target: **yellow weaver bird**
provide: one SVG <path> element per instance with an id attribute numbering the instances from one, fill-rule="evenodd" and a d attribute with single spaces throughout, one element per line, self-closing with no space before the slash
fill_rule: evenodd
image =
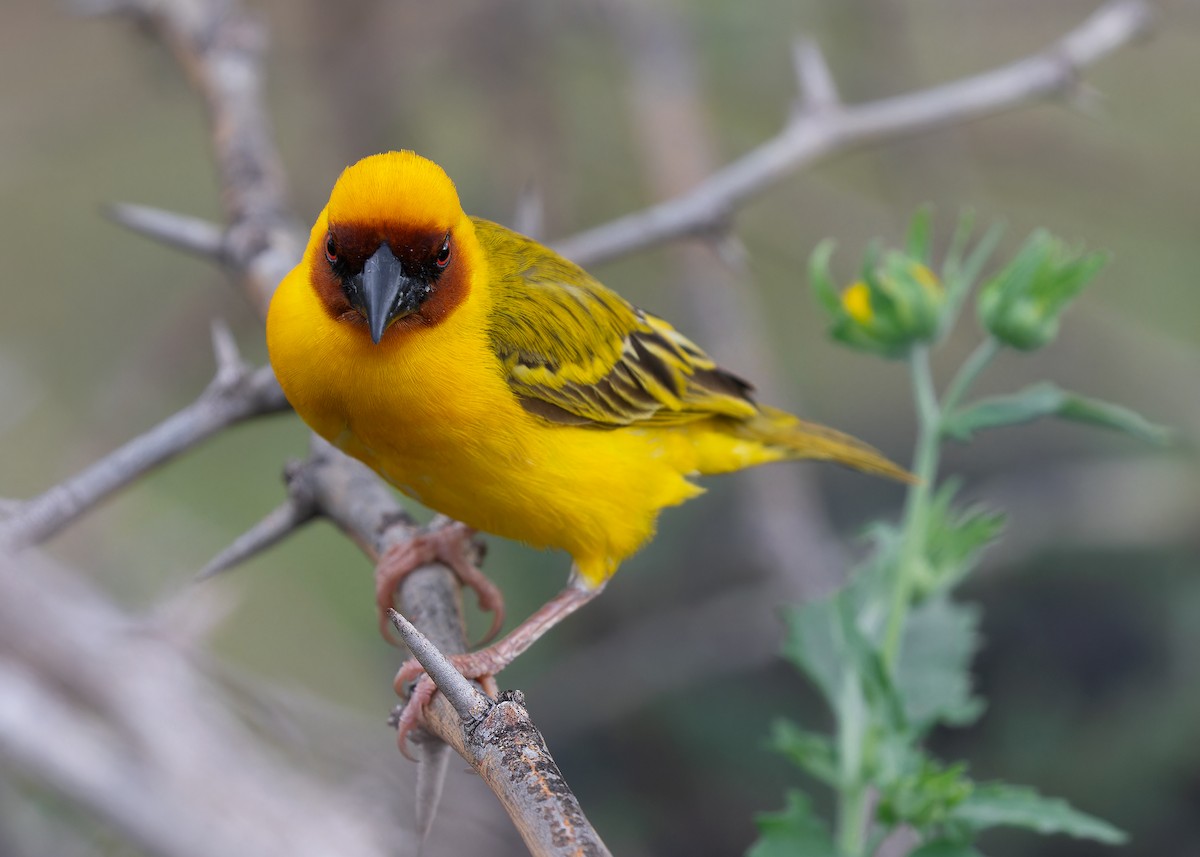
<path id="1" fill-rule="evenodd" d="M 452 182 L 438 165 L 407 150 L 371 156 L 344 170 L 314 225 L 303 259 L 282 282 L 272 300 L 266 328 L 271 362 L 288 399 L 305 422 L 339 449 L 366 463 L 402 492 L 468 526 L 544 548 L 563 548 L 575 561 L 567 587 L 497 644 L 455 659 L 466 677 L 489 679 L 564 617 L 598 594 L 621 563 L 652 536 L 659 511 L 702 493 L 691 479 L 785 459 L 825 459 L 905 481 L 910 475 L 869 446 L 847 435 L 754 402 L 750 384 L 722 369 L 672 325 L 633 306 L 581 269 L 541 244 L 490 221 L 465 215 Z M 430 535 L 381 560 L 377 574 L 378 606 L 386 610 L 403 575 L 436 556 L 455 570 L 500 624 L 503 611 L 499 593 L 466 558 L 462 533 Z M 400 748 L 434 690 L 423 676 L 401 718 Z M 420 666 L 408 661 L 397 676 L 398 690 L 421 673 Z"/>

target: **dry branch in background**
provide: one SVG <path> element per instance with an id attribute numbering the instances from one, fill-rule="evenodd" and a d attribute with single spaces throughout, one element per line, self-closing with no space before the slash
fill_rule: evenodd
<path id="1" fill-rule="evenodd" d="M 269 366 L 253 370 L 241 360 L 231 334 L 225 324 L 214 324 L 213 341 L 218 370 L 211 383 L 191 405 L 169 417 L 151 430 L 133 439 L 101 460 L 35 498 L 14 504 L 0 524 L 0 548 L 16 549 L 44 542 L 111 495 L 165 462 L 227 428 L 244 421 L 291 409 Z"/>
<path id="2" fill-rule="evenodd" d="M 162 639 L 136 633 L 131 620 L 72 574 L 27 551 L 16 561 L 0 554 L 0 751 L 7 761 L 111 822 L 139 847 L 154 854 L 374 854 L 391 833 L 353 808 L 335 791 L 279 766 L 222 709 L 221 700 Z M 816 45 L 801 42 L 795 58 L 804 98 L 781 134 L 705 178 L 709 161 L 684 176 L 692 190 L 559 243 L 558 250 L 582 263 L 594 263 L 683 236 L 725 239 L 733 213 L 753 196 L 816 159 L 873 141 L 978 118 L 1038 98 L 1071 93 L 1081 70 L 1144 32 L 1151 13 L 1146 2 L 1115 0 L 1048 50 L 1000 69 L 932 89 L 862 105 L 844 106 Z M 261 317 L 276 284 L 298 259 L 304 239 L 288 212 L 283 177 L 262 98 L 263 27 L 233 0 L 78 0 L 81 9 L 129 14 L 170 47 L 207 105 L 228 226 L 220 227 L 186 216 L 126 205 L 113 210 L 117 220 L 174 246 L 210 258 L 232 271 Z M 217 334 L 218 376 L 196 403 L 85 471 L 30 502 L 7 505 L 0 546 L 16 547 L 41 541 L 150 468 L 189 448 L 227 425 L 284 407 L 270 370 L 244 367 L 227 337 Z M 211 564 L 213 568 L 234 564 L 318 516 L 332 520 L 372 558 L 416 531 L 379 478 L 316 439 L 309 460 L 289 469 L 289 501 Z M 605 853 L 572 798 L 553 810 L 510 789 L 530 772 L 524 748 L 478 766 L 537 854 Z M 405 612 L 443 652 L 465 649 L 458 586 L 450 571 L 434 564 L 406 578 L 398 596 Z M 427 831 L 448 758 L 443 745 L 425 741 L 419 754 L 421 830 Z M 471 733 L 449 701 L 439 694 L 430 708 L 429 728 L 472 762 Z M 505 724 L 511 747 L 535 748 L 535 731 L 517 698 L 492 705 L 487 716 Z M 99 650 L 130 658 L 120 681 L 102 681 L 107 665 L 95 659 Z M 556 769 L 535 782 L 563 798 L 565 787 Z M 190 791 L 203 781 L 210 795 Z M 578 835 L 563 840 L 564 824 Z"/>
<path id="3" fill-rule="evenodd" d="M 370 807 L 349 794 L 285 764 L 226 708 L 221 691 L 147 622 L 134 620 L 78 574 L 28 550 L 16 558 L 0 550 L 0 762 L 91 811 L 145 853 L 170 857 L 211 857 L 216 854 L 286 857 L 337 855 L 344 857 L 384 857 L 397 832 L 384 828 Z"/>
<path id="4" fill-rule="evenodd" d="M 263 23 L 232 0 L 75 0 L 76 8 L 85 13 L 126 15 L 139 22 L 169 47 L 195 90 L 203 97 L 211 129 L 211 139 L 228 225 L 220 233 L 218 260 L 227 264 L 241 279 L 245 293 L 263 319 L 277 283 L 296 263 L 304 245 L 304 235 L 288 212 L 286 182 L 263 98 L 262 59 L 267 40 Z M 191 235 L 198 235 L 199 221 L 191 220 Z M 187 222 L 174 215 L 176 227 Z"/>
<path id="5" fill-rule="evenodd" d="M 1031 100 L 1068 94 L 1078 86 L 1082 70 L 1147 32 L 1152 18 L 1151 5 L 1143 0 L 1115 0 L 1102 7 L 1078 28 L 1041 53 L 985 73 L 933 88 L 860 105 L 843 105 L 816 43 L 801 42 L 796 52 L 802 99 L 781 133 L 719 170 L 686 193 L 555 243 L 556 250 L 586 267 L 681 237 L 722 232 L 737 209 L 793 172 L 824 157 L 876 142 L 951 124 L 959 124 L 1012 109 Z"/>

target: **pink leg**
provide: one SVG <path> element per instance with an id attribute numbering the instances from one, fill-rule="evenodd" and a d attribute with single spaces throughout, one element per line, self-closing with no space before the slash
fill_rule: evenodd
<path id="1" fill-rule="evenodd" d="M 418 568 L 435 561 L 443 563 L 455 573 L 463 585 L 475 591 L 481 610 L 493 613 L 493 622 L 483 642 L 493 639 L 503 625 L 505 612 L 503 596 L 499 590 L 472 562 L 473 546 L 471 540 L 475 532 L 461 523 L 455 522 L 429 532 L 423 533 L 388 550 L 377 564 L 375 575 L 377 605 L 379 610 L 381 632 L 385 639 L 392 640 L 387 610 L 392 607 L 395 591 L 405 577 Z"/>
<path id="2" fill-rule="evenodd" d="M 498 690 L 493 677 L 526 650 L 543 635 L 561 621 L 599 594 L 603 587 L 591 587 L 573 579 L 563 590 L 502 639 L 490 647 L 470 653 L 448 656 L 465 678 L 480 680 L 489 696 L 495 697 Z M 408 695 L 408 699 L 395 721 L 398 729 L 397 740 L 402 753 L 407 756 L 407 734 L 423 722 L 425 708 L 437 690 L 416 659 L 409 659 L 401 666 L 394 681 L 396 692 L 403 696 L 412 681 L 418 679 Z"/>

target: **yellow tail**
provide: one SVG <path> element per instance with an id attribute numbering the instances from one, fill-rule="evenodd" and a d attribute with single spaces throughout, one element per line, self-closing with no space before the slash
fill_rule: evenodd
<path id="1" fill-rule="evenodd" d="M 910 472 L 892 462 L 876 449 L 854 437 L 826 426 L 802 420 L 782 410 L 760 405 L 758 417 L 741 424 L 741 434 L 783 452 L 787 458 L 829 460 L 869 473 L 895 479 L 912 484 L 917 480 Z"/>

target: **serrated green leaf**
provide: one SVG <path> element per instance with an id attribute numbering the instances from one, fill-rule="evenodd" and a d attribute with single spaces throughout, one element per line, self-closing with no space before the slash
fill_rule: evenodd
<path id="1" fill-rule="evenodd" d="M 773 750 L 783 755 L 815 778 L 832 786 L 836 786 L 839 781 L 838 761 L 832 741 L 828 737 L 804 729 L 791 721 L 778 720 L 773 724 L 770 744 Z"/>
<path id="2" fill-rule="evenodd" d="M 1004 516 L 978 505 L 959 510 L 954 507 L 952 501 L 958 489 L 958 480 L 948 480 L 931 499 L 927 519 L 927 579 L 916 581 L 916 596 L 921 597 L 948 589 L 956 584 L 972 570 L 983 550 L 998 537 L 1004 526 Z"/>
<path id="3" fill-rule="evenodd" d="M 847 666 L 844 647 L 838 627 L 839 621 L 836 605 L 832 597 L 785 609 L 784 615 L 787 631 L 783 653 L 790 662 L 807 675 L 824 697 L 832 710 L 837 710 L 841 678 Z"/>
<path id="4" fill-rule="evenodd" d="M 855 669 L 874 721 L 883 728 L 885 737 L 905 735 L 908 731 L 908 723 L 904 710 L 903 703 L 879 652 L 862 632 L 857 623 L 857 611 L 853 606 L 850 590 L 844 590 L 845 594 L 839 601 L 841 629 L 848 650 L 854 659 Z"/>
<path id="5" fill-rule="evenodd" d="M 1127 835 L 1111 824 L 1075 809 L 1062 799 L 1044 797 L 1031 788 L 1000 783 L 979 784 L 972 793 L 953 810 L 950 820 L 962 823 L 977 831 L 997 826 L 1010 826 L 1028 829 L 1044 834 L 1064 834 L 1077 838 L 1088 839 L 1115 845 L 1126 841 Z"/>
<path id="6" fill-rule="evenodd" d="M 900 698 L 876 648 L 858 627 L 859 606 L 855 587 L 848 587 L 832 597 L 791 609 L 785 613 L 788 629 L 784 654 L 809 677 L 822 693 L 834 714 L 838 725 L 835 751 L 838 783 L 842 786 L 861 783 L 876 769 L 896 770 L 909 751 L 910 732 Z"/>
<path id="7" fill-rule="evenodd" d="M 858 601 L 856 587 L 848 587 L 839 594 L 838 603 L 842 638 L 848 656 L 853 659 L 853 672 L 843 683 L 840 709 L 839 758 L 843 784 L 861 782 L 864 775 L 877 780 L 891 780 L 909 766 L 913 736 L 904 711 L 903 704 L 881 655 L 875 644 L 865 635 L 859 625 L 862 606 Z"/>
<path id="8" fill-rule="evenodd" d="M 789 609 L 784 613 L 788 631 L 784 647 L 784 655 L 813 681 L 834 711 L 846 714 L 845 707 L 854 701 L 845 699 L 847 678 L 868 696 L 873 710 L 880 715 L 889 729 L 902 732 L 904 725 L 903 708 L 876 649 L 858 627 L 856 593 L 853 587 L 848 587 L 827 598 Z"/>
<path id="9" fill-rule="evenodd" d="M 946 767 L 916 750 L 910 757 L 909 769 L 891 781 L 880 784 L 880 803 L 877 811 L 880 821 L 889 826 L 908 824 L 920 831 L 945 824 L 956 807 L 969 797 L 974 786 L 965 772 L 967 767 L 962 763 Z"/>
<path id="10" fill-rule="evenodd" d="M 912 610 L 906 627 L 896 668 L 895 683 L 909 721 L 918 732 L 923 733 L 939 723 L 957 726 L 969 725 L 978 718 L 984 707 L 982 700 L 972 695 L 970 665 L 980 644 L 978 610 L 971 606 L 955 603 L 939 596 L 924 602 Z"/>
<path id="11" fill-rule="evenodd" d="M 1123 432 L 1146 442 L 1161 446 L 1171 443 L 1173 434 L 1169 429 L 1151 422 L 1128 408 L 1067 392 L 1048 382 L 1033 385 L 1014 394 L 983 399 L 956 411 L 943 420 L 943 434 L 966 442 L 976 431 L 1018 424 L 1049 416 L 1087 423 Z"/>
<path id="12" fill-rule="evenodd" d="M 969 844 L 947 839 L 939 839 L 925 843 L 910 853 L 908 857 L 984 857 L 981 853 Z"/>
<path id="13" fill-rule="evenodd" d="M 758 814 L 755 819 L 760 835 L 758 840 L 747 852 L 746 857 L 838 857 L 839 853 L 825 824 L 815 814 L 806 796 L 799 791 L 789 790 L 786 795 L 786 807 L 779 812 Z"/>
<path id="14" fill-rule="evenodd" d="M 862 609 L 869 609 L 870 604 L 887 605 L 896 566 L 899 561 L 902 542 L 901 528 L 895 524 L 883 521 L 875 521 L 864 528 L 861 535 L 863 539 L 871 544 L 872 549 L 868 557 L 852 571 L 850 586 L 856 590 L 856 598 L 860 606 L 860 616 L 864 629 L 868 631 L 886 621 L 886 613 L 873 616 L 862 614 Z"/>

